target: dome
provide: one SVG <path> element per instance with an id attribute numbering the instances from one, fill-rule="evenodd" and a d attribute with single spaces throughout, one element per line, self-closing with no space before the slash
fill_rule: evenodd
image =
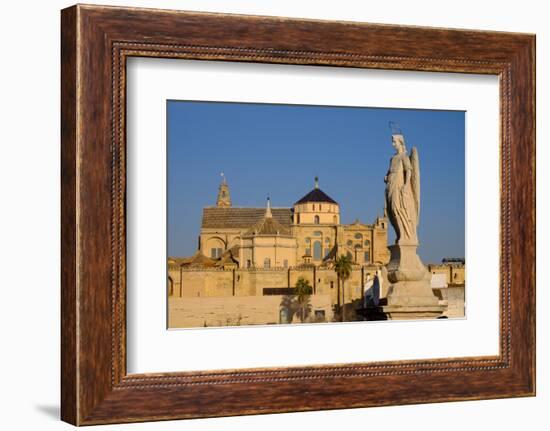
<path id="1" fill-rule="evenodd" d="M 265 213 L 264 218 L 257 223 L 248 230 L 246 231 L 245 236 L 257 235 L 276 236 L 282 235 L 289 236 L 291 235 L 291 231 L 289 227 L 283 225 L 275 219 L 274 219 L 272 215 L 272 211 L 270 203 L 270 199 L 268 197 L 267 201 L 267 205 Z"/>
<path id="2" fill-rule="evenodd" d="M 315 188 L 304 196 L 294 204 L 300 204 L 312 202 L 319 203 L 329 203 L 336 204 L 338 203 L 319 188 Z"/>
<path id="3" fill-rule="evenodd" d="M 320 189 L 318 183 L 318 177 L 315 177 L 315 185 L 313 190 L 312 190 L 295 203 L 295 205 L 300 204 L 313 202 L 314 203 L 327 203 L 336 204 L 338 203 Z"/>

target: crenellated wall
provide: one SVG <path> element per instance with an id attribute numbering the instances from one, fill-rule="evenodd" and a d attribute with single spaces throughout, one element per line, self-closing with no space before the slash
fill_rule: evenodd
<path id="1" fill-rule="evenodd" d="M 446 281 L 448 285 L 465 285 L 465 265 L 461 264 L 453 263 L 447 263 L 445 264 L 428 264 L 427 266 L 429 271 L 433 274 L 446 274 Z"/>
<path id="2" fill-rule="evenodd" d="M 237 268 L 233 269 L 213 268 L 180 268 L 175 265 L 169 265 L 169 272 L 171 296 L 180 297 L 219 297 L 242 296 L 264 296 L 263 288 L 293 288 L 300 277 L 308 280 L 316 294 L 330 295 L 337 302 L 338 278 L 333 269 L 306 266 L 286 268 Z M 368 277 L 373 277 L 378 267 L 372 264 L 371 266 L 355 267 L 350 278 L 344 284 L 344 298 L 362 299 L 362 288 Z"/>

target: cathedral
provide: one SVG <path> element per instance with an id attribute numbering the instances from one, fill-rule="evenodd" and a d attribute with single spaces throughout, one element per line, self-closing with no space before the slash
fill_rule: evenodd
<path id="1" fill-rule="evenodd" d="M 232 203 L 229 185 L 224 177 L 219 187 L 216 205 L 203 209 L 198 252 L 193 258 L 189 259 L 189 264 L 197 263 L 216 266 L 246 268 L 285 268 L 303 265 L 328 266 L 334 261 L 335 257 L 343 254 L 349 256 L 353 262 L 361 266 L 386 264 L 389 260 L 389 252 L 387 246 L 387 234 L 389 222 L 386 217 L 377 217 L 373 224 L 365 224 L 357 220 L 350 224 L 341 224 L 340 204 L 319 188 L 319 180 L 315 178 L 314 188 L 299 199 L 290 207 L 277 208 L 271 207 L 269 198 L 264 208 L 246 207 L 234 207 Z"/>

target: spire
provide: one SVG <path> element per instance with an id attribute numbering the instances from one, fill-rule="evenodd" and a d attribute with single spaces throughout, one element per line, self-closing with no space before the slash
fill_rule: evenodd
<path id="1" fill-rule="evenodd" d="M 319 189 L 319 180 L 318 176 L 315 176 L 315 181 L 314 185 L 315 184 L 314 188 L 317 189 Z"/>
<path id="2" fill-rule="evenodd" d="M 272 218 L 272 214 L 270 200 L 269 195 L 267 198 L 267 202 L 265 216 L 267 218 Z"/>
<path id="3" fill-rule="evenodd" d="M 217 204 L 216 202 L 217 207 L 231 207 L 231 200 L 229 188 L 223 171 L 221 174 L 222 180 L 219 186 L 218 194 L 217 199 Z"/>

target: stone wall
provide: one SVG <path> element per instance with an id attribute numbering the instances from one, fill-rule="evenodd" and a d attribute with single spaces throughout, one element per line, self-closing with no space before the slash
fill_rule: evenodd
<path id="1" fill-rule="evenodd" d="M 288 323 L 282 320 L 281 311 L 286 309 L 288 297 L 280 295 L 266 296 L 214 297 L 186 297 L 182 298 L 174 297 L 169 298 L 169 328 L 202 327 L 236 326 L 245 325 Z M 333 318 L 332 305 L 330 297 L 326 295 L 312 295 L 310 298 L 311 310 L 305 321 L 330 322 Z M 294 313 L 287 314 L 291 319 L 291 323 L 300 323 L 299 314 Z"/>
<path id="2" fill-rule="evenodd" d="M 264 296 L 263 288 L 285 288 L 294 287 L 300 276 L 308 281 L 313 288 L 315 294 L 327 295 L 331 297 L 334 303 L 338 303 L 338 279 L 336 273 L 331 269 L 310 267 L 280 268 L 263 269 L 259 268 L 223 269 L 214 268 L 208 269 L 180 269 L 176 266 L 169 266 L 169 275 L 172 286 L 172 296 L 179 297 L 207 297 Z M 373 277 L 376 271 L 377 266 L 365 266 L 361 268 L 355 267 L 351 276 L 344 284 L 344 298 L 346 303 L 362 298 L 362 287 L 368 276 Z M 180 284 L 180 277 L 184 281 Z"/>
<path id="3" fill-rule="evenodd" d="M 273 295 L 268 289 L 293 288 L 300 277 L 306 279 L 313 288 L 312 306 L 324 311 L 325 320 L 339 319 L 337 313 L 342 302 L 342 296 L 336 273 L 331 269 L 310 266 L 287 268 L 273 268 L 269 269 L 251 268 L 224 269 L 218 268 L 183 269 L 173 265 L 169 265 L 169 313 L 170 327 L 216 326 L 281 323 L 281 295 Z M 344 284 L 344 304 L 346 311 L 346 320 L 355 320 L 354 309 L 361 307 L 363 296 L 362 288 L 368 277 L 373 278 L 378 267 L 374 265 L 361 267 L 355 267 L 350 278 Z M 448 309 L 444 314 L 448 317 L 464 317 L 464 285 L 449 284 L 447 288 L 433 289 L 442 304 L 448 305 Z M 454 273 L 447 268 L 434 268 L 436 273 L 447 272 L 450 276 Z M 390 284 L 383 286 L 380 292 L 383 299 Z"/>
<path id="4" fill-rule="evenodd" d="M 447 289 L 447 294 L 448 308 L 445 314 L 448 317 L 465 317 L 465 286 L 449 286 Z"/>
<path id="5" fill-rule="evenodd" d="M 465 266 L 461 264 L 449 263 L 443 264 L 428 264 L 427 266 L 429 271 L 433 274 L 446 274 L 446 279 L 448 284 L 454 284 L 461 285 L 465 284 Z"/>
<path id="6" fill-rule="evenodd" d="M 281 323 L 281 295 L 272 295 L 269 290 L 275 288 L 293 288 L 300 277 L 306 279 L 314 290 L 311 296 L 312 318 L 316 311 L 324 315 L 324 320 L 331 321 L 335 318 L 334 313 L 344 301 L 347 320 L 355 320 L 354 309 L 360 307 L 363 296 L 362 287 L 368 276 L 374 277 L 377 267 L 369 266 L 353 269 L 351 277 L 344 283 L 342 299 L 342 287 L 338 288 L 338 278 L 333 269 L 319 268 L 313 266 L 305 267 L 261 269 L 257 268 L 227 269 L 212 268 L 206 269 L 182 269 L 175 266 L 169 266 L 169 306 L 169 315 L 170 327 L 216 326 Z"/>
<path id="7" fill-rule="evenodd" d="M 447 310 L 442 314 L 449 318 L 460 318 L 465 317 L 465 286 L 463 285 L 459 286 L 455 285 L 444 288 L 434 288 L 433 291 L 439 299 L 439 303 L 443 305 L 447 305 Z"/>

